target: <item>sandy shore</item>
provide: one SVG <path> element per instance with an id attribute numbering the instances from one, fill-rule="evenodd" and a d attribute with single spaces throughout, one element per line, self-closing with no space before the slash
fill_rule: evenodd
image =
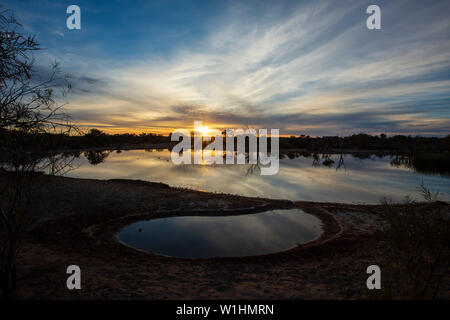
<path id="1" fill-rule="evenodd" d="M 38 218 L 35 226 L 28 236 L 18 258 L 18 285 L 17 298 L 22 299 L 359 299 L 368 297 L 366 267 L 372 264 L 383 265 L 384 258 L 381 253 L 383 242 L 377 235 L 380 222 L 375 206 L 353 205 L 329 203 L 295 202 L 243 197 L 173 188 L 163 184 L 126 180 L 96 180 L 41 176 L 35 182 L 39 187 L 35 195 L 33 210 Z M 237 258 L 205 259 L 184 259 L 163 257 L 135 250 L 118 242 L 115 236 L 119 229 L 134 219 L 133 215 L 144 214 L 146 218 L 191 214 L 206 215 L 227 215 L 261 211 L 273 208 L 290 208 L 297 207 L 322 219 L 325 232 L 320 239 L 288 251 L 264 256 Z M 70 291 L 66 289 L 66 267 L 73 264 L 80 265 L 82 272 L 82 289 Z"/>

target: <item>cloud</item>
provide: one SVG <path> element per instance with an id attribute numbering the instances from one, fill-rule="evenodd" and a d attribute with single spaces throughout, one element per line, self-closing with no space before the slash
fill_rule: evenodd
<path id="1" fill-rule="evenodd" d="M 147 58 L 120 58 L 113 55 L 105 59 L 105 49 L 88 42 L 82 50 L 63 54 L 50 48 L 49 53 L 61 58 L 74 75 L 74 89 L 69 110 L 80 123 L 94 123 L 112 128 L 171 128 L 191 126 L 194 119 L 207 121 L 219 127 L 232 125 L 280 128 L 282 133 L 331 134 L 345 134 L 363 132 L 385 132 L 447 135 L 450 116 L 450 40 L 448 36 L 450 21 L 446 15 L 450 8 L 449 2 L 395 1 L 381 1 L 382 15 L 382 30 L 368 31 L 365 25 L 367 1 L 348 3 L 344 6 L 334 1 L 304 1 L 297 4 L 278 4 L 274 8 L 265 3 L 256 8 L 250 4 L 231 3 L 212 25 L 209 32 L 191 45 L 182 44 L 167 55 L 149 54 Z"/>

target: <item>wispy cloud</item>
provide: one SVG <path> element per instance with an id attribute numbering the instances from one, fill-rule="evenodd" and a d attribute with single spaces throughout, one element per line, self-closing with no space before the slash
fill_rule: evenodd
<path id="1" fill-rule="evenodd" d="M 55 47 L 47 49 L 45 62 L 57 58 L 75 76 L 74 92 L 70 99 L 69 110 L 80 124 L 104 126 L 108 128 L 156 128 L 167 129 L 190 126 L 193 119 L 208 121 L 219 127 L 232 126 L 280 127 L 285 134 L 346 134 L 362 132 L 377 132 L 416 134 L 449 134 L 450 119 L 450 21 L 446 16 L 450 8 L 449 1 L 381 1 L 382 15 L 382 30 L 369 31 L 365 25 L 367 1 L 349 2 L 344 5 L 337 1 L 324 1 L 272 4 L 258 2 L 258 6 L 230 1 L 223 12 L 203 20 L 207 30 L 190 43 L 179 39 L 184 33 L 177 33 L 170 51 L 165 54 L 150 52 L 146 54 L 138 39 L 130 51 L 136 50 L 138 58 L 132 56 L 124 57 L 108 52 L 113 49 L 95 43 L 99 35 L 79 49 L 66 45 L 63 49 Z"/>

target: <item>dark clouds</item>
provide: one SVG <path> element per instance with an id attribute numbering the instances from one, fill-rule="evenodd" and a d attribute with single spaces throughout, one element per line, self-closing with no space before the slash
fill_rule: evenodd
<path id="1" fill-rule="evenodd" d="M 203 21 L 196 21 L 196 25 L 203 25 L 208 32 L 201 34 L 193 42 L 182 42 L 176 38 L 172 39 L 171 51 L 160 55 L 146 52 L 140 41 L 133 41 L 131 32 L 118 33 L 116 41 L 99 48 L 100 38 L 110 36 L 108 28 L 98 25 L 97 34 L 83 35 L 85 42 L 71 47 L 64 41 L 64 49 L 74 51 L 62 56 L 71 71 L 72 94 L 69 107 L 74 119 L 87 126 L 93 125 L 131 130 L 151 127 L 167 129 L 192 126 L 193 120 L 201 120 L 215 127 L 241 127 L 280 128 L 282 134 L 301 134 L 324 135 L 383 132 L 409 134 L 444 135 L 449 133 L 450 111 L 450 23 L 448 17 L 450 1 L 378 1 L 382 11 L 382 30 L 370 31 L 365 27 L 366 7 L 372 3 L 368 0 L 349 2 L 344 5 L 336 1 L 321 0 L 317 1 L 283 2 L 277 5 L 261 2 L 257 10 L 244 3 L 224 3 L 225 10 Z M 139 59 L 114 53 L 126 49 L 140 52 Z M 57 56 L 62 51 L 55 47 L 48 50 Z M 116 10 L 113 15 L 122 17 L 121 12 Z M 127 31 L 130 26 L 125 24 L 122 29 Z M 39 74 L 46 75 L 42 69 Z"/>

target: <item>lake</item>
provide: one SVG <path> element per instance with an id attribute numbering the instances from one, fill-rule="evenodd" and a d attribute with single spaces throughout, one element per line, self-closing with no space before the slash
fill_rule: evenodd
<path id="1" fill-rule="evenodd" d="M 229 257 L 247 256 L 267 254 L 286 250 L 315 239 L 322 233 L 321 223 L 319 219 L 298 209 L 276 210 L 253 214 L 230 216 L 187 216 L 162 218 L 136 222 L 127 226 L 119 232 L 118 239 L 125 244 L 134 248 L 161 255 L 173 257 L 192 258 Z"/>
<path id="2" fill-rule="evenodd" d="M 404 157 L 384 156 L 380 157 L 364 155 L 357 156 L 349 154 L 342 155 L 304 155 L 292 153 L 284 156 L 280 161 L 279 173 L 272 176 L 261 176 L 258 171 L 258 167 L 253 165 L 174 165 L 171 161 L 169 150 L 153 150 L 144 150 L 88 152 L 82 153 L 72 161 L 73 169 L 65 175 L 72 177 L 100 179 L 111 179 L 115 178 L 134 179 L 165 183 L 177 187 L 184 187 L 199 190 L 280 199 L 350 203 L 379 203 L 381 196 L 390 196 L 395 201 L 400 201 L 406 194 L 416 199 L 421 198 L 416 188 L 423 182 L 428 189 L 440 191 L 439 200 L 450 201 L 450 180 L 447 172 L 439 173 L 420 172 L 409 164 L 409 159 Z"/>

